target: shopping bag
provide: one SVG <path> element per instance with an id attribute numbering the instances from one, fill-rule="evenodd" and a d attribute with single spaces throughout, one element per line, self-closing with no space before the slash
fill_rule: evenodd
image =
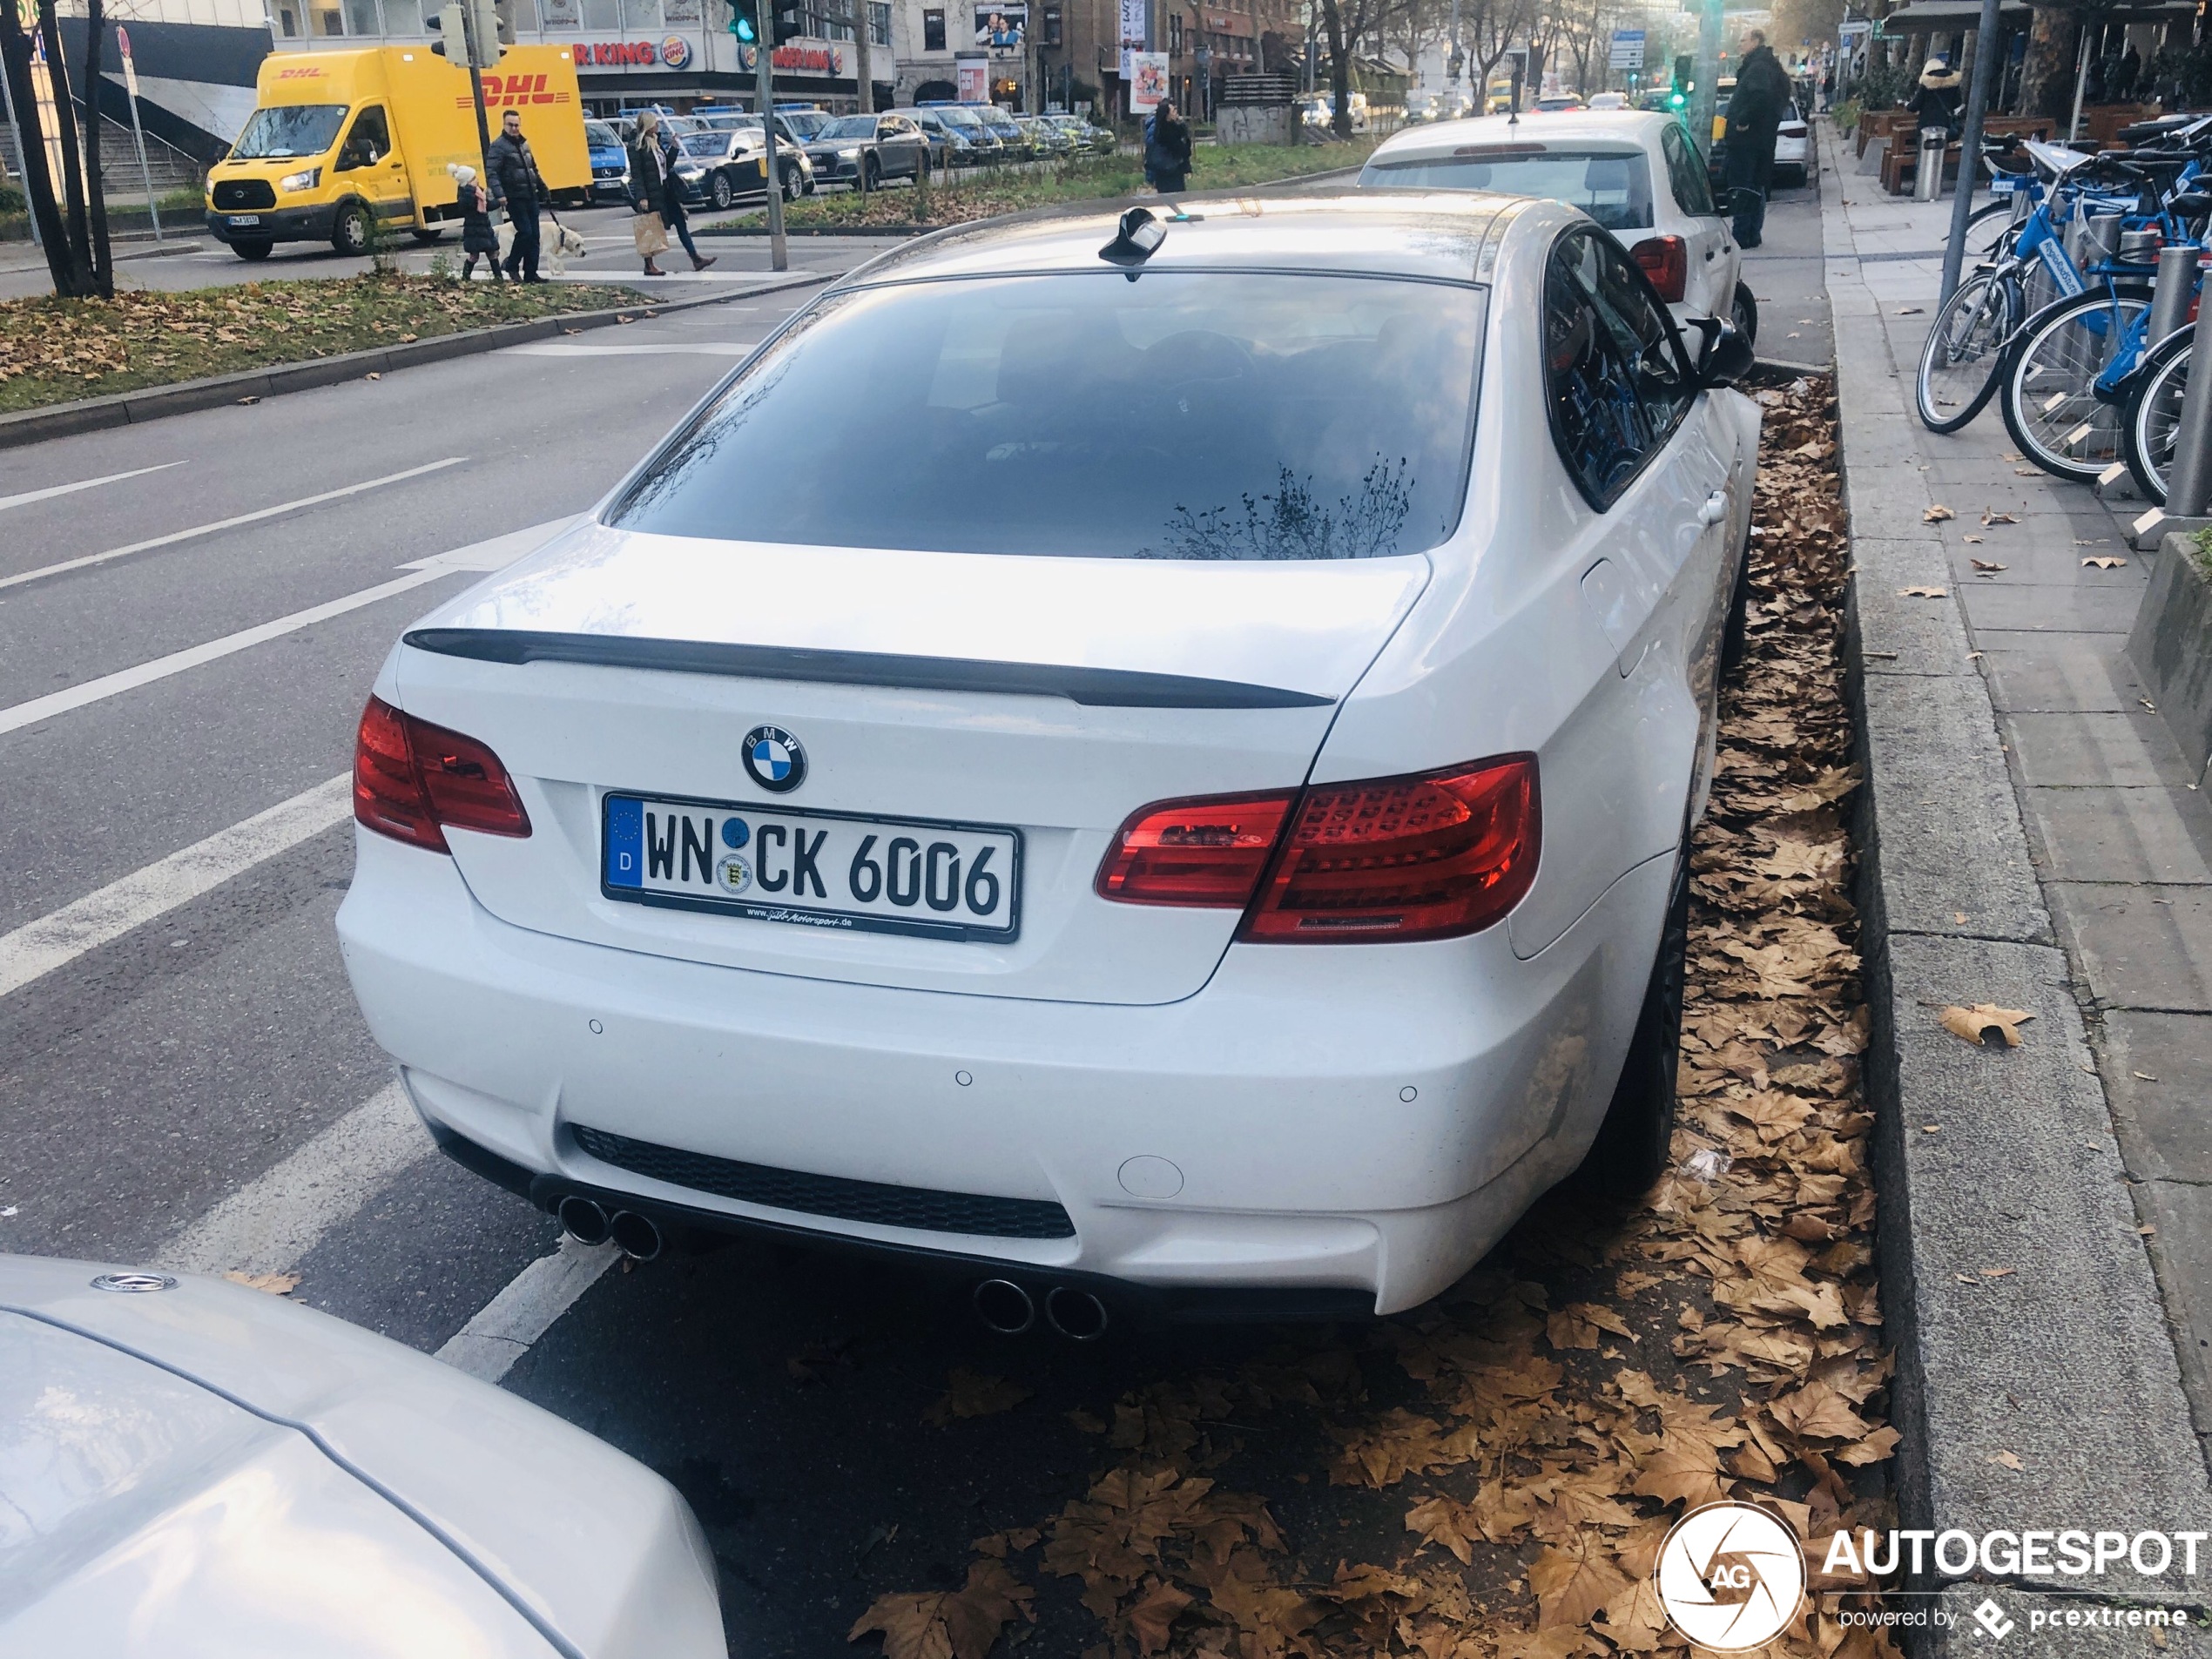
<path id="1" fill-rule="evenodd" d="M 637 252 L 643 257 L 649 259 L 666 250 L 671 243 L 663 219 L 657 212 L 637 215 L 633 219 L 633 233 Z"/>

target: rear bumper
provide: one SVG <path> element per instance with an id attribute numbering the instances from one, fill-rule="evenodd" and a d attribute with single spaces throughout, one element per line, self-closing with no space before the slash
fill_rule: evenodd
<path id="1" fill-rule="evenodd" d="M 424 1118 L 514 1171 L 541 1204 L 577 1190 L 678 1221 L 788 1230 L 1012 1274 L 1117 1281 L 1170 1295 L 1223 1287 L 1358 1290 L 1384 1313 L 1425 1301 L 1462 1275 L 1538 1195 L 1578 1163 L 1610 1094 L 1655 951 L 1668 871 L 1661 860 L 1631 872 L 1549 950 L 1520 962 L 1501 928 L 1461 941 L 1335 948 L 1233 948 L 1205 989 L 1177 1004 L 1106 1006 L 888 989 L 689 963 L 550 937 L 502 924 L 475 902 L 453 861 L 364 832 L 339 929 L 349 974 L 376 1040 L 398 1060 Z M 577 1142 L 578 1127 L 778 1171 L 1062 1206 L 1072 1237 L 981 1236 L 851 1219 L 729 1198 L 600 1161 Z"/>
<path id="2" fill-rule="evenodd" d="M 226 246 L 239 240 L 277 242 L 330 239 L 334 228 L 338 207 L 335 202 L 304 207 L 258 210 L 248 215 L 208 211 L 206 216 L 209 234 Z M 255 222 L 250 225 L 233 225 L 233 219 L 250 216 Z"/>

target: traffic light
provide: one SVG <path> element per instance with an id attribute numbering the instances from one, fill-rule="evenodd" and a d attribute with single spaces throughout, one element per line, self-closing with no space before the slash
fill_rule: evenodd
<path id="1" fill-rule="evenodd" d="M 807 34 L 805 0 L 770 0 L 772 6 L 770 44 L 778 45 Z"/>
<path id="2" fill-rule="evenodd" d="M 448 3 L 434 17 L 433 30 L 435 37 L 431 47 L 432 53 L 446 57 L 456 65 L 466 66 L 469 62 L 463 9 L 459 3 Z"/>
<path id="3" fill-rule="evenodd" d="M 752 46 L 759 44 L 759 33 L 756 15 L 756 0 L 730 0 L 730 17 L 727 28 L 741 46 Z"/>
<path id="4" fill-rule="evenodd" d="M 496 17 L 496 40 L 502 46 L 517 44 L 513 19 L 514 0 L 494 0 L 493 8 Z"/>
<path id="5" fill-rule="evenodd" d="M 464 0 L 470 53 L 469 60 L 472 66 L 480 70 L 494 67 L 502 54 L 502 40 L 512 38 L 511 28 L 503 35 L 494 0 Z"/>
<path id="6" fill-rule="evenodd" d="M 1694 88 L 1694 57 L 1689 54 L 1676 55 L 1674 63 L 1673 84 L 1668 101 L 1669 109 L 1677 112 L 1686 109 L 1689 95 Z"/>

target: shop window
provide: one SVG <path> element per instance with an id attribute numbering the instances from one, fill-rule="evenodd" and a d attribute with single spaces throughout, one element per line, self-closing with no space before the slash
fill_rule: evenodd
<path id="1" fill-rule="evenodd" d="M 377 0 L 345 0 L 345 33 L 354 36 L 376 36 L 381 34 Z"/>
<path id="2" fill-rule="evenodd" d="M 923 50 L 929 52 L 941 52 L 947 50 L 946 13 L 943 10 L 933 9 L 923 11 Z"/>
<path id="3" fill-rule="evenodd" d="M 288 38 L 299 37 L 300 30 L 300 18 L 291 5 L 279 8 L 280 30 L 283 37 Z"/>
<path id="4" fill-rule="evenodd" d="M 344 35 L 342 15 L 336 8 L 320 8 L 313 12 L 316 35 L 321 37 L 339 37 Z"/>

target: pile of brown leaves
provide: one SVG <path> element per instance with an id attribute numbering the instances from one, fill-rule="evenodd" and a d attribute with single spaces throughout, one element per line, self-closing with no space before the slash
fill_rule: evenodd
<path id="1" fill-rule="evenodd" d="M 881 1595 L 851 1634 L 881 1633 L 890 1659 L 981 1659 L 1036 1615 L 1022 1575 L 1074 1581 L 1101 1631 L 1084 1659 L 1168 1654 L 1181 1659 L 1546 1659 L 1684 1652 L 1650 1589 L 1660 1541 L 1684 1509 L 1730 1496 L 1769 1505 L 1806 1537 L 1814 1575 L 1837 1529 L 1890 1524 L 1880 1468 L 1898 1438 L 1880 1420 L 1890 1370 L 1871 1267 L 1874 1216 L 1858 1060 L 1866 1042 L 1842 805 L 1855 786 L 1838 652 L 1845 558 L 1828 384 L 1803 382 L 1767 392 L 1747 660 L 1728 690 L 1711 810 L 1697 837 L 1675 1168 L 1626 1216 L 1592 1222 L 1587 1202 L 1543 1205 L 1489 1258 L 1438 1302 L 1361 1332 L 1365 1353 L 1329 1335 L 1234 1371 L 1158 1381 L 1123 1396 L 1109 1423 L 1078 1411 L 1076 1426 L 1103 1438 L 1104 1456 L 1086 1492 L 1035 1526 L 981 1539 L 963 1590 Z M 1336 1558 L 1329 1537 L 1292 1540 L 1270 1506 L 1312 1507 L 1312 1492 L 1238 1492 L 1217 1479 L 1254 1433 L 1311 1438 L 1332 1486 L 1403 1494 L 1406 1543 L 1384 1564 Z M 1771 1651 L 1809 1659 L 1884 1659 L 1888 1640 L 1836 1619 L 1836 1598 L 1868 1588 L 1814 1579 L 1824 1594 Z M 936 1420 L 987 1397 L 986 1379 L 957 1374 Z M 1393 1372 L 1400 1404 L 1369 1405 Z"/>
<path id="2" fill-rule="evenodd" d="M 577 284 L 466 284 L 428 277 L 373 276 L 260 282 L 174 293 L 129 289 L 105 301 L 42 298 L 0 302 L 0 410 L 16 409 L 243 369 L 332 355 L 522 319 L 641 303 L 634 292 Z"/>

